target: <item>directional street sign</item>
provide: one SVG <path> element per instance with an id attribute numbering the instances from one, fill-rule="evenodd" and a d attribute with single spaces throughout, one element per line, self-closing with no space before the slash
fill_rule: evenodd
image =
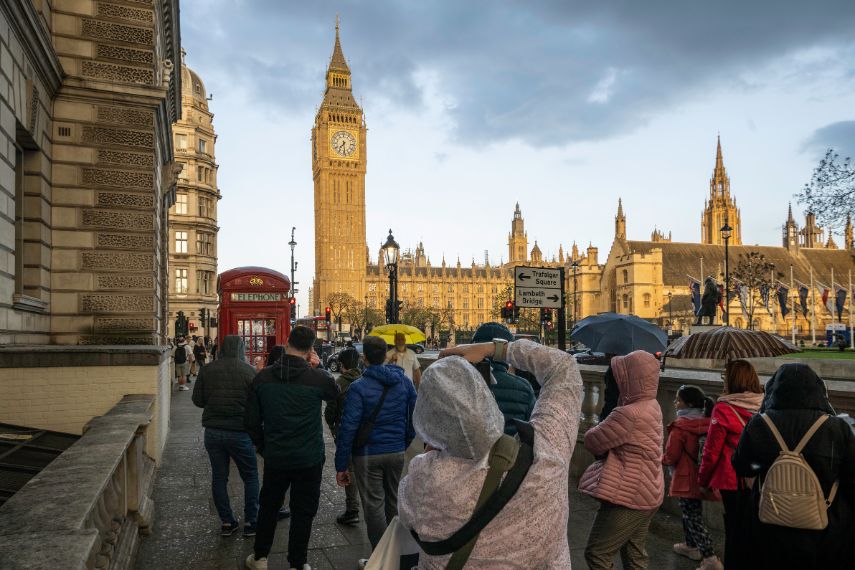
<path id="1" fill-rule="evenodd" d="M 517 266 L 515 270 L 515 303 L 517 307 L 530 308 L 550 308 L 559 309 L 563 307 L 563 295 L 562 272 L 560 268 L 544 268 Z"/>

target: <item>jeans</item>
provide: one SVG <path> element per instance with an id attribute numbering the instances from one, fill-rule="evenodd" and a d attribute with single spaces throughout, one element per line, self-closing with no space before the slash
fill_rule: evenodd
<path id="1" fill-rule="evenodd" d="M 364 456 L 353 456 L 353 469 L 362 503 L 367 532 L 373 550 L 380 540 L 388 524 L 397 513 L 397 499 L 398 487 L 402 474 L 405 456 L 404 452 Z"/>
<path id="2" fill-rule="evenodd" d="M 206 428 L 204 438 L 205 447 L 208 453 L 212 471 L 212 496 L 221 521 L 225 524 L 237 522 L 231 509 L 227 487 L 231 459 L 235 462 L 244 485 L 244 523 L 256 524 L 258 509 L 259 485 L 257 462 L 254 447 L 248 434 L 243 432 L 210 428 Z"/>
<path id="3" fill-rule="evenodd" d="M 348 473 L 350 476 L 351 483 L 345 487 L 345 497 L 346 495 L 345 510 L 348 512 L 359 512 L 359 496 L 358 485 L 355 478 L 352 462 L 348 467 Z"/>
<path id="4" fill-rule="evenodd" d="M 289 528 L 288 551 L 287 557 L 291 568 L 301 568 L 307 562 L 307 552 L 313 520 L 318 510 L 323 463 L 314 466 L 300 469 L 276 469 L 265 464 L 263 483 L 260 496 L 260 508 L 257 531 L 254 547 L 255 559 L 267 557 L 271 549 L 277 524 L 279 508 L 282 506 L 285 494 L 290 487 L 290 504 L 291 516 Z"/>

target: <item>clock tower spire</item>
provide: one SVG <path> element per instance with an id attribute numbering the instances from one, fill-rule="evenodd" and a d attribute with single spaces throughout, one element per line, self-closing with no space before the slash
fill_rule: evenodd
<path id="1" fill-rule="evenodd" d="M 345 292 L 357 299 L 363 299 L 367 270 L 368 249 L 366 242 L 365 215 L 366 129 L 363 112 L 352 94 L 351 73 L 341 46 L 339 21 L 337 17 L 333 51 L 326 74 L 326 89 L 312 129 L 312 168 L 314 187 L 315 233 L 315 277 L 313 283 L 311 305 L 316 314 L 327 304 L 330 293 Z"/>

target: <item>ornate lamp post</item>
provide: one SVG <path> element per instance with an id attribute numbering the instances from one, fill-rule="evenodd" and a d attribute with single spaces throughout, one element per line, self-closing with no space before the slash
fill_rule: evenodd
<path id="1" fill-rule="evenodd" d="M 389 296 L 391 304 L 389 318 L 389 324 L 398 324 L 397 281 L 397 267 L 400 249 L 399 244 L 395 241 L 390 228 L 389 233 L 386 241 L 382 247 L 385 263 L 389 276 L 389 287 L 390 291 Z"/>
<path id="2" fill-rule="evenodd" d="M 573 321 L 571 325 L 571 332 L 577 321 L 577 305 L 578 307 L 577 298 L 577 273 L 579 266 L 578 261 L 574 260 L 571 265 L 571 267 L 573 274 Z"/>
<path id="3" fill-rule="evenodd" d="M 730 288 L 729 271 L 729 240 L 731 237 L 733 228 L 730 227 L 727 218 L 724 224 L 720 229 L 721 235 L 724 240 L 725 248 L 725 290 L 724 294 L 725 318 L 725 326 L 729 326 L 729 292 Z"/>

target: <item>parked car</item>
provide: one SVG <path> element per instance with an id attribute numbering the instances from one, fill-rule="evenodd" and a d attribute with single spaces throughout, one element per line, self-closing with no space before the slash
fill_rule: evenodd
<path id="1" fill-rule="evenodd" d="M 339 356 L 342 351 L 349 347 L 343 347 L 332 353 L 327 359 L 325 363 L 326 368 L 331 372 L 338 372 L 340 369 L 340 365 L 338 359 Z M 359 354 L 363 355 L 363 343 L 359 342 L 354 342 L 352 348 L 356 349 Z M 360 370 L 364 369 L 364 365 L 362 359 L 360 359 L 358 365 Z"/>
<path id="2" fill-rule="evenodd" d="M 584 351 L 573 355 L 576 359 L 577 363 L 581 364 L 596 365 L 608 365 L 609 361 L 603 352 L 596 352 L 589 350 Z"/>
<path id="3" fill-rule="evenodd" d="M 422 354 L 425 350 L 425 349 L 424 345 L 420 344 L 408 344 L 407 347 L 408 348 L 412 350 L 417 354 Z"/>

